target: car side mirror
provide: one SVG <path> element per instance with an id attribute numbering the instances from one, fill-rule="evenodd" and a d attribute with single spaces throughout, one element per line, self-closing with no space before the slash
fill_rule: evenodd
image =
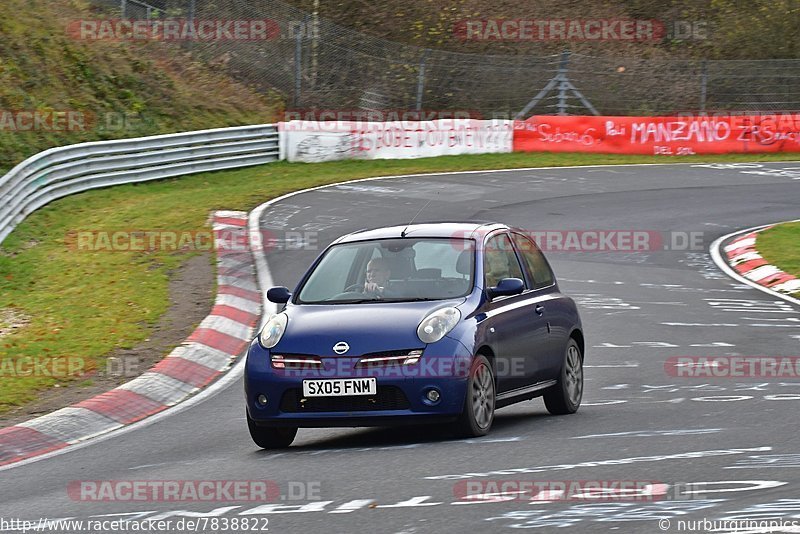
<path id="1" fill-rule="evenodd" d="M 488 294 L 490 299 L 500 296 L 507 296 L 519 294 L 524 291 L 524 282 L 518 278 L 505 278 L 500 280 L 496 286 L 488 289 Z"/>
<path id="2" fill-rule="evenodd" d="M 284 304 L 288 302 L 291 297 L 291 293 L 289 291 L 287 287 L 280 286 L 278 287 L 273 287 L 267 291 L 267 299 L 271 302 L 279 304 Z"/>

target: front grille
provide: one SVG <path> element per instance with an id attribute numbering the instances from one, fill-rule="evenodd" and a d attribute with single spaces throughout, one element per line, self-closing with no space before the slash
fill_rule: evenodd
<path id="1" fill-rule="evenodd" d="M 364 354 L 360 357 L 363 358 L 391 357 L 401 356 L 405 356 L 413 351 L 418 350 L 424 350 L 421 348 L 419 349 L 413 349 L 395 350 L 376 352 Z"/>
<path id="2" fill-rule="evenodd" d="M 410 405 L 407 398 L 401 389 L 395 386 L 378 386 L 376 395 L 366 396 L 318 397 L 302 397 L 302 389 L 298 388 L 289 389 L 283 395 L 280 406 L 281 411 L 287 413 L 338 412 L 395 410 L 408 409 Z"/>
<path id="3" fill-rule="evenodd" d="M 364 354 L 359 360 L 356 365 L 357 368 L 369 368 L 367 369 L 383 368 L 389 366 L 397 366 L 401 365 L 405 362 L 414 363 L 418 361 L 422 354 L 423 349 L 418 349 L 414 350 L 401 350 L 387 351 Z"/>

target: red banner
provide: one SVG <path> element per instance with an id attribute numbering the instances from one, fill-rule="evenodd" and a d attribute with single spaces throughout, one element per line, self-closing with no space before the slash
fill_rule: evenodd
<path id="1" fill-rule="evenodd" d="M 535 116 L 515 123 L 514 140 L 514 151 L 560 152 L 580 152 L 624 154 L 673 155 L 778 152 L 800 152 L 800 114 L 773 114 L 769 115 L 743 115 L 672 117 L 584 116 Z"/>

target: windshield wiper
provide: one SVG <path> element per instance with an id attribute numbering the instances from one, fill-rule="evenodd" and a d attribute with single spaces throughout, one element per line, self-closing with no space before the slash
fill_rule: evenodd
<path id="1" fill-rule="evenodd" d="M 432 301 L 445 300 L 441 298 L 415 297 L 391 297 L 387 298 L 379 297 L 374 297 L 372 298 L 346 299 L 336 300 L 333 299 L 317 301 L 304 301 L 300 304 L 357 304 L 381 302 L 411 302 Z"/>
<path id="2" fill-rule="evenodd" d="M 418 297 L 390 297 L 382 300 L 385 302 L 414 302 L 427 301 L 444 300 L 440 298 Z"/>
<path id="3" fill-rule="evenodd" d="M 384 302 L 385 300 L 379 297 L 372 298 L 349 299 L 337 300 L 326 300 L 322 301 L 312 302 L 312 304 L 356 304 L 374 302 Z"/>

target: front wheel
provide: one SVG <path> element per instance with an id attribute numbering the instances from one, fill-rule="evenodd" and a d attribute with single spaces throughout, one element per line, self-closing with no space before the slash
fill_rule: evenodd
<path id="1" fill-rule="evenodd" d="M 247 413 L 247 421 L 250 434 L 255 444 L 264 449 L 278 449 L 288 447 L 293 441 L 298 431 L 298 427 L 267 427 L 257 426 Z"/>
<path id="2" fill-rule="evenodd" d="M 456 424 L 456 430 L 458 434 L 467 437 L 476 437 L 486 435 L 491 427 L 493 421 L 495 408 L 495 385 L 493 371 L 491 365 L 485 356 L 479 354 L 473 359 L 467 383 L 467 391 L 463 411 Z"/>
<path id="3" fill-rule="evenodd" d="M 578 409 L 582 400 L 583 386 L 583 359 L 578 345 L 574 339 L 570 339 L 565 352 L 564 363 L 562 367 L 561 374 L 557 384 L 547 390 L 544 395 L 545 406 L 550 413 L 556 415 L 574 414 Z"/>

